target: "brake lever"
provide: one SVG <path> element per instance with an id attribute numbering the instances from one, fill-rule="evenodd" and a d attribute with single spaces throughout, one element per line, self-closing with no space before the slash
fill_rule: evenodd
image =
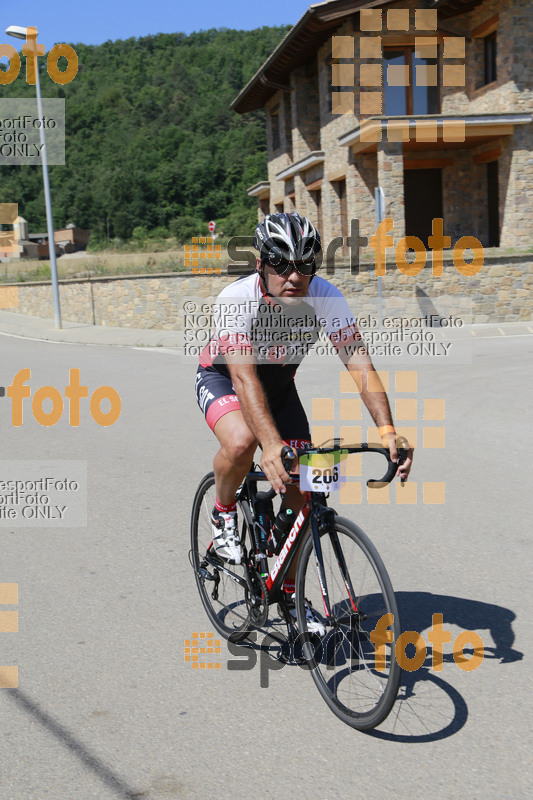
<path id="1" fill-rule="evenodd" d="M 382 488 L 391 482 L 395 477 L 398 467 L 404 462 L 409 452 L 401 446 L 398 450 L 398 458 L 397 462 L 390 461 L 390 454 L 387 449 L 386 453 L 389 463 L 385 476 L 381 479 L 369 479 L 366 485 L 370 488 Z M 402 481 L 403 484 L 406 481 Z"/>
<path id="2" fill-rule="evenodd" d="M 289 445 L 284 445 L 281 452 L 281 458 L 283 466 L 288 475 L 290 471 L 292 461 L 296 458 L 296 454 Z"/>

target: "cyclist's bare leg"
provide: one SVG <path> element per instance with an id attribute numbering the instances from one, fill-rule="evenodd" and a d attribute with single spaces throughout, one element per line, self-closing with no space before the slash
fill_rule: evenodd
<path id="1" fill-rule="evenodd" d="M 214 428 L 214 432 L 220 442 L 220 448 L 214 458 L 213 467 L 215 475 L 216 495 L 219 502 L 225 505 L 229 505 L 234 501 L 236 492 L 252 465 L 253 457 L 258 445 L 257 441 L 249 429 L 240 410 L 235 410 L 225 415 L 218 420 Z M 283 508 L 291 508 L 295 514 L 299 513 L 305 502 L 305 496 L 296 485 L 290 483 L 286 488 L 286 492 L 282 504 Z M 287 580 L 295 580 L 297 559 L 295 559 L 287 575 Z"/>
<path id="2" fill-rule="evenodd" d="M 215 475 L 216 495 L 218 501 L 226 506 L 234 502 L 236 492 L 251 467 L 254 454 L 258 443 L 248 427 L 240 410 L 235 410 L 221 417 L 215 425 L 214 432 L 220 442 L 220 448 L 214 458 L 213 467 Z"/>

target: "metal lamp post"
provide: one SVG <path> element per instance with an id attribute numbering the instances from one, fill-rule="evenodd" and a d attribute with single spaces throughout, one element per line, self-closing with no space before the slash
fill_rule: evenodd
<path id="1" fill-rule="evenodd" d="M 40 135 L 41 151 L 47 225 L 53 294 L 54 320 L 56 328 L 62 328 L 59 293 L 54 234 L 54 230 L 47 158 L 44 124 L 39 127 Z M 6 30 L 7 35 L 28 41 L 28 27 L 10 26 Z M 36 62 L 36 94 L 39 119 L 43 120 L 43 113 L 38 64 Z"/>

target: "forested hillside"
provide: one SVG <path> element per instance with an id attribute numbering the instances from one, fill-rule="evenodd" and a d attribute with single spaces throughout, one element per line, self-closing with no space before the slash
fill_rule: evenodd
<path id="1" fill-rule="evenodd" d="M 93 229 L 95 238 L 118 237 L 129 238 L 136 227 L 177 229 L 176 219 L 188 215 L 204 220 L 224 220 L 228 234 L 238 233 L 256 220 L 256 201 L 247 197 L 245 188 L 266 176 L 266 137 L 263 111 L 241 116 L 230 110 L 228 105 L 282 38 L 288 28 L 264 28 L 251 31 L 213 30 L 191 34 L 163 34 L 94 46 L 74 44 L 80 62 L 77 78 L 63 87 L 53 83 L 46 72 L 45 59 L 41 59 L 41 81 L 43 97 L 66 97 L 66 165 L 49 167 L 56 229 L 71 221 L 78 227 Z M 25 166 L 0 166 L 0 202 L 19 202 L 19 211 L 29 221 L 31 231 L 46 229 L 41 167 Z M 12 84 L 0 87 L 0 97 L 34 97 L 35 87 L 26 85 L 24 57 L 20 74 Z"/>

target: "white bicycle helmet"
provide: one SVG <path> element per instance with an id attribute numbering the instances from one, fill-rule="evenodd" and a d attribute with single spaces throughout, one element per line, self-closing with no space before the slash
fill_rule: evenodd
<path id="1" fill-rule="evenodd" d="M 285 262 L 301 262 L 314 261 L 315 254 L 321 250 L 321 242 L 319 233 L 309 219 L 302 217 L 295 212 L 267 215 L 263 221 L 257 225 L 253 242 L 253 246 L 259 251 L 261 260 L 266 262 L 275 267 Z"/>

